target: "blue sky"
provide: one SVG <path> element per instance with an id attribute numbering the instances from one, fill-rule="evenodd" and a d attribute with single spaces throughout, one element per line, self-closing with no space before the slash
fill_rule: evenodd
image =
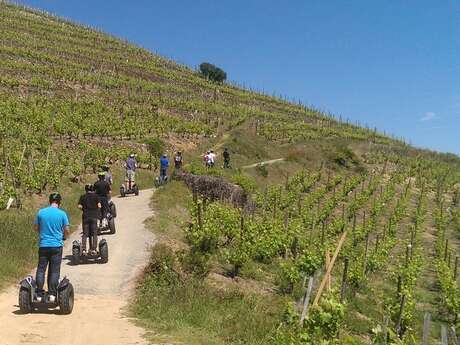
<path id="1" fill-rule="evenodd" d="M 86 0 L 23 0 L 19 3 L 49 11 L 53 13 L 97 28 L 128 40 L 160 54 L 193 67 L 206 60 L 222 67 L 230 79 L 254 88 L 287 96 L 349 119 L 404 137 L 414 145 L 460 154 L 459 132 L 460 128 L 460 2 L 455 0 L 387 0 L 317 1 L 303 0 L 278 1 L 270 0 L 175 0 L 102 1 Z"/>

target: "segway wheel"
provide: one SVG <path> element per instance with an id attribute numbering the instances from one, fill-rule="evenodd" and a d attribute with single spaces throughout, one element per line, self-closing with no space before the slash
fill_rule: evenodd
<path id="1" fill-rule="evenodd" d="M 134 189 L 134 193 L 137 197 L 139 194 L 139 189 L 137 185 L 136 184 L 133 188 Z"/>
<path id="2" fill-rule="evenodd" d="M 103 241 L 101 241 L 99 246 L 99 250 L 101 258 L 101 263 L 107 263 L 108 261 L 108 247 L 107 242 Z"/>
<path id="3" fill-rule="evenodd" d="M 59 307 L 61 314 L 69 314 L 72 312 L 74 304 L 74 289 L 71 283 L 69 282 L 67 286 L 65 288 L 58 292 L 59 296 L 58 295 L 59 303 Z"/>
<path id="4" fill-rule="evenodd" d="M 80 262 L 80 251 L 79 247 L 76 247 L 76 246 L 72 248 L 72 264 L 74 265 L 78 265 Z"/>
<path id="5" fill-rule="evenodd" d="M 110 231 L 110 234 L 114 234 L 116 233 L 115 220 L 114 218 L 110 218 L 108 221 L 108 227 Z"/>
<path id="6" fill-rule="evenodd" d="M 122 185 L 122 187 L 120 187 L 120 195 L 121 197 L 125 197 L 125 189 Z"/>
<path id="7" fill-rule="evenodd" d="M 19 307 L 21 312 L 25 314 L 28 313 L 32 312 L 31 296 L 30 291 L 23 287 L 21 287 L 19 293 Z"/>
<path id="8" fill-rule="evenodd" d="M 114 203 L 112 202 L 110 205 L 110 212 L 113 218 L 115 218 L 117 215 L 116 207 Z"/>

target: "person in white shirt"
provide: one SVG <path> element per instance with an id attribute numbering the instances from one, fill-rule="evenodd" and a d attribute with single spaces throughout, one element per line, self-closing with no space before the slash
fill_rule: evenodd
<path id="1" fill-rule="evenodd" d="M 212 167 L 215 165 L 216 158 L 216 155 L 213 150 L 210 150 L 208 156 L 208 164 L 211 168 Z"/>

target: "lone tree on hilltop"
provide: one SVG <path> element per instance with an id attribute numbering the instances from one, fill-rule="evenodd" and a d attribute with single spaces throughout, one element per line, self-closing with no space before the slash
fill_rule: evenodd
<path id="1" fill-rule="evenodd" d="M 204 62 L 199 65 L 200 72 L 204 77 L 212 81 L 221 83 L 225 81 L 227 79 L 227 75 L 225 71 L 224 71 L 220 68 L 212 64 L 205 62 Z"/>

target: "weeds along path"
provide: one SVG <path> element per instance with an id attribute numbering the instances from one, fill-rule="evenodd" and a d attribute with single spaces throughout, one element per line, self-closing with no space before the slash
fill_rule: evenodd
<path id="1" fill-rule="evenodd" d="M 32 344 L 41 345 L 118 345 L 147 344 L 143 337 L 143 330 L 132 323 L 123 314 L 123 309 L 127 304 L 133 290 L 136 278 L 148 262 L 150 245 L 154 242 L 154 235 L 145 228 L 143 222 L 153 214 L 149 206 L 153 190 L 143 190 L 138 197 L 113 198 L 117 206 L 118 216 L 116 221 L 117 229 L 116 235 L 104 235 L 99 238 L 107 238 L 109 249 L 109 262 L 105 264 L 83 264 L 76 266 L 70 265 L 70 258 L 72 241 L 80 237 L 80 231 L 76 232 L 65 242 L 61 276 L 67 275 L 75 287 L 75 303 L 72 315 L 57 315 L 54 311 L 24 315 L 19 313 L 18 305 L 18 286 L 11 287 L 0 295 L 0 344 L 5 345 Z"/>

